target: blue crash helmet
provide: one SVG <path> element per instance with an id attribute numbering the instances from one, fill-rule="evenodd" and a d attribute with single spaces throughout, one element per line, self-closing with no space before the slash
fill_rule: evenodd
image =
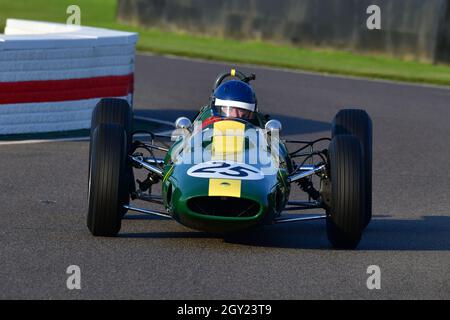
<path id="1" fill-rule="evenodd" d="M 212 103 L 213 110 L 216 115 L 233 118 L 252 119 L 256 110 L 257 112 L 257 100 L 254 91 L 250 85 L 240 80 L 231 80 L 222 84 L 214 91 Z"/>

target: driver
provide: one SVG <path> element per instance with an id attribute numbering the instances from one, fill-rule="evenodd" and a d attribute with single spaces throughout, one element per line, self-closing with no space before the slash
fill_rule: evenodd
<path id="1" fill-rule="evenodd" d="M 214 91 L 212 104 L 214 113 L 219 116 L 231 118 L 238 118 L 246 120 L 252 120 L 256 111 L 257 103 L 255 93 L 250 85 L 240 80 L 231 80 L 222 84 Z"/>

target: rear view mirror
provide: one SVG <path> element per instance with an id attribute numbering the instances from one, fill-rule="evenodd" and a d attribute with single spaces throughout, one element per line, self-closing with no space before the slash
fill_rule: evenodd
<path id="1" fill-rule="evenodd" d="M 192 125 L 192 123 L 188 118 L 184 117 L 180 117 L 175 121 L 175 125 L 176 129 L 185 129 L 189 130 L 189 129 Z"/>
<path id="2" fill-rule="evenodd" d="M 265 131 L 266 129 L 267 133 L 271 133 L 271 132 L 276 130 L 280 132 L 282 129 L 282 125 L 280 121 L 274 119 L 267 122 L 265 126 Z"/>

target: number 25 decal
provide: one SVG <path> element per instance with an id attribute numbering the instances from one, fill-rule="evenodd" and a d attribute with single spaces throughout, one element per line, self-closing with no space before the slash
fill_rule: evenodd
<path id="1" fill-rule="evenodd" d="M 194 177 L 203 178 L 217 178 L 228 179 L 251 180 L 260 180 L 264 178 L 264 176 L 260 170 L 252 166 L 245 164 L 240 163 L 226 162 L 212 161 L 198 164 L 190 168 L 187 172 L 187 174 Z"/>

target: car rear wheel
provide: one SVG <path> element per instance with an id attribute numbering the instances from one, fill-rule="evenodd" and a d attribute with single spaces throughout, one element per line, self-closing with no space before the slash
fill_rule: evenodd
<path id="1" fill-rule="evenodd" d="M 356 248 L 361 238 L 362 232 L 364 228 L 365 210 L 365 189 L 362 187 L 365 185 L 363 169 L 363 160 L 361 147 L 357 138 L 351 135 L 338 135 L 333 138 L 330 144 L 329 151 L 329 171 L 331 183 L 331 205 L 327 212 L 327 217 L 326 221 L 328 238 L 334 248 L 352 249 Z"/>
<path id="2" fill-rule="evenodd" d="M 338 135 L 349 134 L 354 135 L 360 142 L 363 154 L 363 162 L 365 178 L 365 183 L 364 187 L 367 198 L 365 211 L 364 228 L 368 225 L 372 217 L 372 146 L 373 142 L 372 131 L 372 122 L 370 117 L 366 111 L 358 109 L 343 109 L 338 112 L 332 122 L 332 138 Z"/>
<path id="3" fill-rule="evenodd" d="M 125 130 L 127 134 L 127 138 L 129 138 L 132 132 L 133 126 L 133 112 L 127 100 L 114 98 L 102 98 L 97 104 L 92 113 L 91 122 L 91 134 L 99 124 L 104 123 L 115 123 L 121 125 Z"/>
<path id="4" fill-rule="evenodd" d="M 128 165 L 127 156 L 127 141 L 125 131 L 123 127 L 117 124 L 99 124 L 92 134 L 92 152 L 90 158 L 90 163 L 88 193 L 88 208 L 87 225 L 89 229 L 94 236 L 114 236 L 119 232 L 121 225 L 121 219 L 125 212 L 124 205 L 129 203 L 129 193 L 126 185 Z"/>

